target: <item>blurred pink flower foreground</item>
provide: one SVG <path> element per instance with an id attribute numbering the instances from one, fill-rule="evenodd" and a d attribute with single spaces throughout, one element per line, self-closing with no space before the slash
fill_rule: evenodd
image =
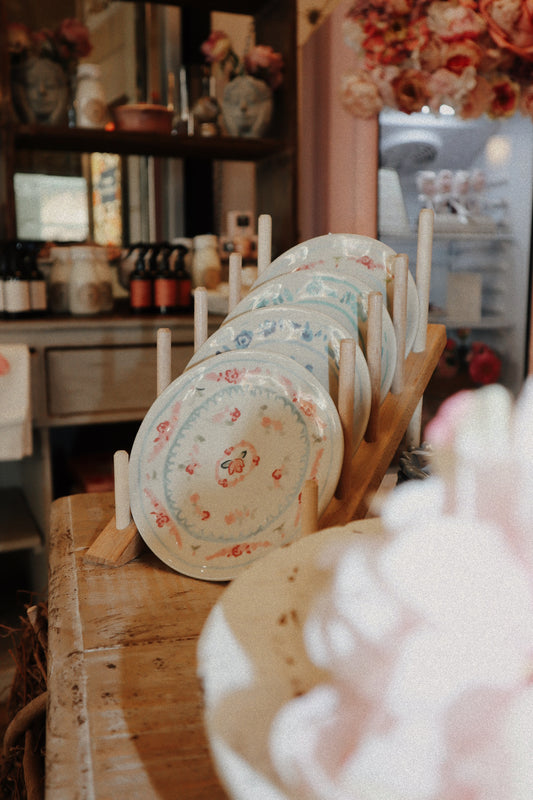
<path id="1" fill-rule="evenodd" d="M 290 797 L 311 800 L 531 800 L 533 796 L 533 382 L 530 378 L 516 404 L 502 387 L 494 385 L 456 396 L 444 404 L 427 435 L 434 440 L 438 473 L 425 481 L 411 481 L 394 490 L 382 512 L 385 540 L 364 536 L 322 565 L 332 575 L 329 589 L 320 597 L 305 625 L 305 642 L 310 659 L 325 670 L 326 680 L 306 694 L 286 703 L 273 722 L 270 743 L 272 759 Z"/>

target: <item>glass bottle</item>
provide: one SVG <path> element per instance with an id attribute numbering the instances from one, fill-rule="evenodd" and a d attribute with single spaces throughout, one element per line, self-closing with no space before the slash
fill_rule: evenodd
<path id="1" fill-rule="evenodd" d="M 169 246 L 161 246 L 154 284 L 154 303 L 156 313 L 167 314 L 175 312 L 177 304 L 177 282 L 175 274 L 170 270 L 169 259 Z"/>
<path id="2" fill-rule="evenodd" d="M 39 268 L 37 261 L 38 254 L 40 247 L 39 243 L 32 242 L 27 244 L 27 250 L 25 259 L 27 264 L 27 272 L 29 283 L 31 316 L 40 316 L 45 315 L 48 309 L 46 283 L 44 275 Z"/>
<path id="3" fill-rule="evenodd" d="M 192 305 L 192 281 L 191 276 L 187 269 L 185 260 L 189 250 L 183 244 L 178 244 L 174 248 L 177 254 L 177 256 L 174 267 L 175 277 L 177 284 L 177 295 L 176 308 L 178 312 L 183 313 L 191 311 Z"/>
<path id="4" fill-rule="evenodd" d="M 5 313 L 6 317 L 12 319 L 25 317 L 29 315 L 31 308 L 29 281 L 24 269 L 23 258 L 23 246 L 21 242 L 18 242 L 9 248 L 8 255 L 7 274 L 4 282 L 4 297 Z"/>
<path id="5" fill-rule="evenodd" d="M 148 251 L 148 246 L 138 246 L 137 256 L 134 268 L 130 275 L 129 286 L 129 291 L 130 309 L 136 313 L 147 313 L 152 310 L 153 302 L 153 287 L 152 278 L 145 262 L 145 258 Z"/>

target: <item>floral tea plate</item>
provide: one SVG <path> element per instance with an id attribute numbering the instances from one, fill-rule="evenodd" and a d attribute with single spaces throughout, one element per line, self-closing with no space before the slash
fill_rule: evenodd
<path id="1" fill-rule="evenodd" d="M 388 312 L 392 317 L 394 285 L 394 257 L 398 254 L 391 247 L 373 238 L 355 234 L 327 234 L 303 242 L 283 253 L 270 264 L 255 281 L 253 288 L 257 287 L 266 281 L 284 274 L 314 269 L 335 271 L 371 282 L 372 288 L 383 292 Z M 410 271 L 408 274 L 407 305 L 406 354 L 411 351 L 417 333 L 419 318 L 419 305 L 417 287 Z"/>
<path id="2" fill-rule="evenodd" d="M 189 367 L 219 353 L 228 351 L 263 350 L 288 356 L 302 365 L 317 378 L 337 405 L 340 355 L 340 342 L 352 336 L 346 328 L 339 325 L 328 315 L 300 306 L 285 305 L 279 308 L 263 308 L 243 313 L 215 331 L 197 351 L 189 363 Z M 354 406 L 354 421 L 352 442 L 354 449 L 358 446 L 365 432 L 370 412 L 371 396 L 370 378 L 366 361 L 361 349 L 357 346 L 356 353 L 356 372 Z"/>
<path id="3" fill-rule="evenodd" d="M 152 551 L 171 568 L 192 577 L 210 580 L 229 580 L 267 552 L 300 536 L 301 494 L 306 479 L 317 480 L 319 513 L 323 512 L 335 492 L 343 458 L 343 437 L 338 413 L 328 393 L 306 369 L 286 356 L 264 352 L 227 352 L 194 366 L 171 383 L 152 404 L 139 429 L 130 456 L 129 484 L 132 515 L 139 532 Z"/>
<path id="4" fill-rule="evenodd" d="M 366 356 L 366 337 L 368 314 L 368 296 L 371 289 L 348 276 L 315 269 L 307 274 L 299 273 L 289 273 L 272 279 L 251 290 L 224 319 L 223 326 L 243 313 L 260 308 L 285 305 L 302 305 L 309 309 L 328 314 L 338 323 L 350 331 L 350 336 L 356 340 Z M 393 324 L 384 303 L 383 305 L 382 318 L 382 340 L 381 401 L 383 401 L 391 386 L 396 365 L 396 340 Z"/>

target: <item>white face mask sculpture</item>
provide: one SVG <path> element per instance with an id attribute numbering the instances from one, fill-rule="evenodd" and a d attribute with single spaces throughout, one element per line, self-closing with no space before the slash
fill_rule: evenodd
<path id="1" fill-rule="evenodd" d="M 22 122 L 53 125 L 60 124 L 66 121 L 68 106 L 68 77 L 59 63 L 47 58 L 31 58 L 23 71 L 19 69 L 14 76 L 12 84 L 13 100 L 17 114 Z"/>
<path id="2" fill-rule="evenodd" d="M 222 107 L 224 124 L 228 135 L 247 137 L 260 137 L 264 135 L 271 120 L 273 107 L 272 91 L 266 83 L 249 75 L 242 75 L 229 82 L 224 91 Z"/>

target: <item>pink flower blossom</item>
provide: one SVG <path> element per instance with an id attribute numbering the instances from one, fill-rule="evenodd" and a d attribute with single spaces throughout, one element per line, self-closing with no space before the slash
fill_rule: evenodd
<path id="1" fill-rule="evenodd" d="M 393 81 L 393 86 L 396 98 L 396 103 L 399 110 L 409 114 L 420 111 L 428 102 L 430 98 L 430 94 L 428 82 L 429 76 L 428 74 L 416 69 L 406 69 L 397 76 Z"/>
<path id="2" fill-rule="evenodd" d="M 366 72 L 361 71 L 357 73 L 345 75 L 341 78 L 340 95 L 342 105 L 345 109 L 356 117 L 369 119 L 377 115 L 384 105 L 377 86 Z"/>
<path id="3" fill-rule="evenodd" d="M 441 104 L 445 103 L 460 108 L 464 100 L 468 94 L 476 85 L 476 75 L 474 67 L 468 67 L 459 75 L 447 69 L 439 69 L 430 76 L 427 83 L 428 89 L 430 96 L 429 104 L 431 109 L 437 113 Z"/>
<path id="4" fill-rule="evenodd" d="M 89 33 L 87 27 L 77 19 L 73 18 L 68 18 L 63 20 L 54 32 L 55 37 L 58 43 L 63 49 L 65 57 L 80 58 L 88 56 L 92 50 L 92 46 L 89 39 Z"/>
<path id="5" fill-rule="evenodd" d="M 447 403 L 437 446 L 450 454 L 446 469 L 424 481 L 409 481 L 390 494 L 382 510 L 383 535 L 362 534 L 355 540 L 321 552 L 322 587 L 304 623 L 303 639 L 307 657 L 319 673 L 306 693 L 283 704 L 272 723 L 269 744 L 273 765 L 288 795 L 313 800 L 383 797 L 407 800 L 520 800 L 533 796 L 533 681 L 532 670 L 533 612 L 533 550 L 531 543 L 532 501 L 526 490 L 533 467 L 533 378 L 515 405 L 503 387 L 491 387 L 458 395 Z"/>
<path id="6" fill-rule="evenodd" d="M 279 87 L 283 81 L 283 59 L 280 53 L 275 52 L 272 47 L 263 45 L 257 45 L 249 50 L 244 57 L 244 67 L 247 73 L 265 81 L 274 89 Z"/>
<path id="7" fill-rule="evenodd" d="M 487 114 L 494 118 L 503 118 L 512 116 L 516 111 L 519 105 L 520 89 L 518 84 L 505 76 L 498 77 L 494 78 L 491 82 L 492 98 Z"/>
<path id="8" fill-rule="evenodd" d="M 224 61 L 228 56 L 232 50 L 230 38 L 222 31 L 216 30 L 211 32 L 207 40 L 203 42 L 200 48 L 208 63 L 219 63 Z"/>
<path id="9" fill-rule="evenodd" d="M 500 358 L 485 345 L 473 352 L 470 358 L 468 370 L 470 376 L 475 383 L 479 385 L 485 385 L 497 382 L 500 376 L 502 363 Z"/>
<path id="10" fill-rule="evenodd" d="M 533 0 L 508 0 L 504 2 L 500 0 L 480 0 L 480 12 L 494 41 L 501 47 L 529 60 L 533 60 Z"/>
<path id="11" fill-rule="evenodd" d="M 444 42 L 467 39 L 476 39 L 485 29 L 485 23 L 481 15 L 471 7 L 454 0 L 435 0 L 429 5 L 427 23 L 430 30 Z"/>

